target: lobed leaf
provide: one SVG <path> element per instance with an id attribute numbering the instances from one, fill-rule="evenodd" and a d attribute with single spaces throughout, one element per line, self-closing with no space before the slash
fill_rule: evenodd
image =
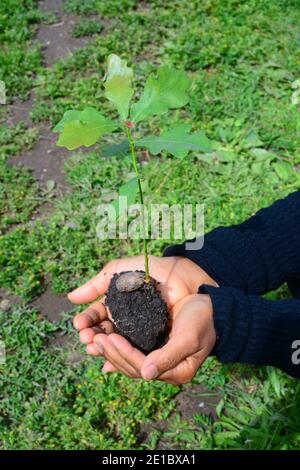
<path id="1" fill-rule="evenodd" d="M 139 101 L 132 106 L 131 115 L 131 120 L 134 122 L 138 122 L 149 116 L 156 115 L 160 115 L 166 112 L 170 109 L 175 109 L 186 105 L 189 100 L 188 91 L 191 83 L 185 71 L 173 69 L 166 66 L 163 66 L 158 69 L 157 78 L 152 74 L 147 79 L 144 90 Z"/>
<path id="2" fill-rule="evenodd" d="M 135 142 L 136 146 L 148 148 L 152 154 L 156 155 L 162 151 L 165 150 L 172 155 L 179 158 L 184 158 L 191 150 L 198 151 L 208 152 L 212 150 L 212 147 L 210 142 L 203 131 L 191 134 L 189 133 L 191 128 L 190 124 L 179 124 L 169 130 L 164 132 L 159 136 L 150 136 L 140 139 Z"/>
<path id="3" fill-rule="evenodd" d="M 111 54 L 108 58 L 108 68 L 105 80 L 105 97 L 115 105 L 122 120 L 127 120 L 129 109 L 129 104 L 133 94 L 133 90 L 131 84 L 133 73 L 132 69 L 128 67 L 126 61 L 114 54 Z"/>
<path id="4" fill-rule="evenodd" d="M 95 109 L 91 107 L 87 107 L 83 111 L 71 110 L 65 113 L 61 121 L 57 124 L 53 130 L 55 132 L 60 132 L 60 135 L 56 145 L 65 147 L 70 150 L 72 150 L 82 146 L 88 147 L 96 143 L 99 138 L 104 134 L 111 132 L 117 128 L 116 123 L 108 119 Z"/>

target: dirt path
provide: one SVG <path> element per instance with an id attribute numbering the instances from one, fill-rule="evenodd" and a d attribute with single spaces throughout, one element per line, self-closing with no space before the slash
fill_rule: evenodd
<path id="1" fill-rule="evenodd" d="M 32 173 L 42 188 L 46 186 L 48 180 L 55 181 L 55 191 L 59 194 L 68 189 L 63 170 L 64 161 L 70 154 L 64 149 L 57 147 L 55 143 L 57 137 L 52 131 L 51 126 L 47 123 L 42 123 L 37 126 L 31 120 L 30 113 L 34 107 L 36 98 L 34 90 L 32 90 L 28 100 L 22 102 L 19 98 L 14 99 L 12 104 L 8 106 L 6 121 L 8 125 L 15 125 L 23 121 L 28 128 L 37 127 L 39 131 L 39 139 L 33 148 L 9 159 L 8 163 L 17 166 L 24 166 L 30 169 Z M 45 67 L 51 67 L 55 61 L 68 55 L 88 42 L 88 38 L 72 38 L 72 29 L 79 17 L 72 14 L 65 14 L 62 9 L 62 0 L 44 0 L 39 2 L 39 8 L 45 12 L 52 12 L 58 20 L 53 24 L 41 24 L 36 37 L 42 46 L 43 63 Z M 48 290 L 29 305 L 38 309 L 43 316 L 51 321 L 59 321 L 62 317 L 62 313 L 71 311 L 73 307 L 65 295 L 57 295 Z M 0 308 L 3 312 L 21 301 L 18 297 L 10 295 L 5 289 L 0 289 Z M 43 219 L 52 210 L 51 203 L 46 201 L 35 212 L 32 216 L 32 220 Z"/>
<path id="2" fill-rule="evenodd" d="M 88 41 L 88 39 L 83 37 L 77 38 L 72 37 L 72 30 L 79 18 L 77 15 L 71 14 L 64 14 L 62 6 L 62 0 L 44 0 L 39 2 L 39 8 L 46 13 L 50 11 L 56 15 L 57 19 L 56 23 L 49 25 L 41 25 L 36 38 L 43 44 L 43 53 L 44 63 L 46 67 L 51 66 L 54 62 L 63 57 L 65 57 L 77 49 L 84 46 Z"/>
<path id="3" fill-rule="evenodd" d="M 18 166 L 24 166 L 31 169 L 33 175 L 42 187 L 46 186 L 47 181 L 52 180 L 55 182 L 57 190 L 66 190 L 68 187 L 63 170 L 63 166 L 65 159 L 68 156 L 66 150 L 56 146 L 56 136 L 52 131 L 50 126 L 45 125 L 41 125 L 39 129 L 40 136 L 38 141 L 32 149 L 24 152 L 20 155 L 13 156 L 9 161 L 10 164 Z"/>
<path id="4" fill-rule="evenodd" d="M 8 162 L 13 165 L 19 165 L 27 167 L 32 170 L 33 175 L 43 188 L 48 180 L 55 181 L 57 190 L 65 190 L 68 188 L 63 170 L 64 159 L 70 154 L 64 149 L 55 146 L 56 137 L 49 124 L 45 123 L 38 125 L 40 138 L 34 147 L 20 155 L 14 156 Z M 38 41 L 42 44 L 43 63 L 45 67 L 51 67 L 56 60 L 67 56 L 77 49 L 84 46 L 88 42 L 88 38 L 76 38 L 72 37 L 72 31 L 74 24 L 80 19 L 76 15 L 63 13 L 62 6 L 62 0 L 44 0 L 39 2 L 39 7 L 42 11 L 54 13 L 57 19 L 53 25 L 41 24 L 38 31 L 37 36 Z M 30 93 L 30 98 L 23 102 L 17 99 L 9 106 L 7 124 L 16 124 L 20 122 L 25 122 L 28 127 L 35 127 L 30 118 L 30 113 L 34 106 L 35 102 L 35 95 L 34 90 Z"/>

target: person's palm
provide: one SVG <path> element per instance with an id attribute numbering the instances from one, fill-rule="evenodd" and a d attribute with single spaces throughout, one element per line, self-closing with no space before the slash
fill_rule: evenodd
<path id="1" fill-rule="evenodd" d="M 135 348 L 122 336 L 113 333 L 113 326 L 109 320 L 109 314 L 102 298 L 74 318 L 74 327 L 80 331 L 80 338 L 82 342 L 87 344 L 87 353 L 94 355 L 104 354 L 108 360 L 105 364 L 103 370 L 108 372 L 119 370 L 132 377 L 140 377 L 142 364 L 145 360 L 145 355 Z M 173 320 L 179 313 L 181 306 L 186 298 L 196 293 L 199 286 L 204 283 L 215 285 L 214 281 L 199 267 L 189 259 L 178 257 L 165 257 L 165 258 L 150 256 L 149 264 L 151 276 L 158 282 L 158 286 L 170 312 L 171 322 L 171 339 L 174 325 Z M 125 271 L 143 270 L 144 264 L 144 256 L 138 256 L 130 258 L 117 260 L 108 263 L 98 275 L 79 288 L 69 294 L 70 300 L 75 303 L 88 303 L 98 298 L 106 293 L 111 278 L 114 273 Z"/>

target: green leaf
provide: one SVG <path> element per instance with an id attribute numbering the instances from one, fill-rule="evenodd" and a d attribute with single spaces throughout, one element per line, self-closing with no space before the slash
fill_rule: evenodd
<path id="1" fill-rule="evenodd" d="M 268 376 L 271 384 L 278 399 L 281 399 L 282 397 L 282 390 L 280 378 L 278 374 L 277 370 L 276 370 L 272 368 L 268 368 Z"/>
<path id="2" fill-rule="evenodd" d="M 216 407 L 216 413 L 218 417 L 221 417 L 222 412 L 224 408 L 225 402 L 224 404 L 224 399 L 221 399 Z"/>
<path id="3" fill-rule="evenodd" d="M 190 150 L 206 152 L 212 150 L 210 142 L 203 131 L 198 132 L 193 134 L 189 134 L 191 127 L 189 124 L 178 124 L 170 130 L 166 131 L 159 136 L 149 136 L 135 142 L 136 146 L 148 148 L 152 154 L 156 155 L 162 151 L 165 150 L 172 155 L 179 158 L 184 158 Z"/>
<path id="4" fill-rule="evenodd" d="M 261 147 L 263 144 L 259 137 L 254 131 L 250 131 L 243 141 L 243 149 L 249 149 L 255 147 Z"/>
<path id="5" fill-rule="evenodd" d="M 225 431 L 221 432 L 218 432 L 214 433 L 214 440 L 217 446 L 218 446 L 227 445 L 225 444 L 231 445 L 234 443 L 233 439 L 238 439 L 240 436 L 240 431 Z"/>
<path id="6" fill-rule="evenodd" d="M 129 109 L 129 104 L 133 94 L 133 89 L 131 88 L 131 84 L 133 73 L 132 69 L 128 67 L 126 61 L 121 59 L 116 54 L 111 54 L 108 58 L 108 67 L 105 84 L 105 95 L 107 99 L 114 103 L 122 120 L 127 120 Z"/>
<path id="7" fill-rule="evenodd" d="M 81 111 L 73 110 L 69 110 L 64 113 L 63 117 L 59 123 L 54 127 L 53 132 L 62 132 L 64 129 L 64 125 L 69 122 L 71 122 L 75 120 L 80 120 L 82 113 Z"/>
<path id="8" fill-rule="evenodd" d="M 283 180 L 287 180 L 294 176 L 294 172 L 293 168 L 290 163 L 286 161 L 281 161 L 279 160 L 275 162 L 272 165 L 275 170 L 275 171 L 279 178 Z"/>
<path id="9" fill-rule="evenodd" d="M 136 198 L 138 191 L 138 180 L 135 176 L 119 188 L 119 196 L 127 197 L 127 206 L 129 206 L 135 203 Z M 120 199 L 116 200 L 112 203 L 115 208 L 116 212 L 116 216 L 118 217 L 121 215 L 120 210 L 119 204 L 119 200 Z"/>
<path id="10" fill-rule="evenodd" d="M 66 112 L 60 122 L 55 127 L 52 131 L 61 133 L 57 142 L 57 146 L 62 146 L 72 150 L 82 146 L 88 147 L 96 143 L 97 141 L 103 134 L 111 132 L 117 127 L 114 122 L 106 118 L 99 112 L 95 109 L 91 107 L 87 107 L 83 111 L 71 110 Z"/>
<path id="11" fill-rule="evenodd" d="M 181 70 L 172 69 L 166 66 L 163 66 L 158 69 L 157 78 L 152 74 L 147 79 L 144 90 L 138 102 L 132 106 L 131 121 L 138 122 L 149 116 L 156 115 L 160 115 L 171 109 L 179 108 L 187 104 L 189 97 L 187 93 L 190 86 L 190 80 L 185 72 Z"/>
<path id="12" fill-rule="evenodd" d="M 225 163 L 232 162 L 235 158 L 235 153 L 231 150 L 225 150 L 222 149 L 215 151 L 213 154 L 214 159 L 218 160 L 220 162 L 227 162 Z"/>
<path id="13" fill-rule="evenodd" d="M 275 159 L 276 158 L 276 154 L 268 150 L 261 148 L 253 148 L 250 150 L 250 154 L 256 158 L 258 160 L 268 160 L 270 161 Z"/>
<path id="14" fill-rule="evenodd" d="M 124 157 L 127 156 L 130 150 L 130 145 L 128 139 L 124 139 L 122 142 L 115 144 L 108 144 L 104 145 L 102 149 L 102 153 L 105 157 L 122 156 Z"/>
<path id="15" fill-rule="evenodd" d="M 48 192 L 52 192 L 55 189 L 56 183 L 54 180 L 47 180 L 46 184 L 47 190 Z"/>

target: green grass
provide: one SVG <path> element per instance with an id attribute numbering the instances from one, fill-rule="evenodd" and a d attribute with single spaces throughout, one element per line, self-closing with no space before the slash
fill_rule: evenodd
<path id="1" fill-rule="evenodd" d="M 23 150 L 27 150 L 32 148 L 38 138 L 38 130 L 34 128 L 28 128 L 22 123 L 18 123 L 17 125 L 13 126 L 2 124 L 0 127 L 0 158 L 5 161 L 11 156 L 20 154 Z"/>
<path id="2" fill-rule="evenodd" d="M 39 45 L 34 43 L 33 36 L 36 29 L 36 25 L 44 16 L 37 8 L 37 0 L 2 0 L 0 4 L 0 75 L 2 80 L 5 81 L 8 101 L 15 95 L 25 99 L 33 85 L 34 76 L 41 64 L 41 54 Z"/>
<path id="3" fill-rule="evenodd" d="M 19 223 L 28 221 L 32 212 L 40 205 L 40 193 L 38 185 L 28 170 L 24 168 L 16 168 L 6 163 L 10 156 L 17 155 L 23 151 L 32 148 L 38 137 L 38 133 L 37 129 L 26 128 L 22 123 L 15 126 L 10 126 L 2 125 L 0 128 L 0 226 L 0 233 L 4 232 L 12 226 Z"/>
<path id="4" fill-rule="evenodd" d="M 0 224 L 0 233 L 8 228 L 12 225 L 23 222 L 27 222 L 30 215 L 39 204 L 39 193 L 38 186 L 32 177 L 29 171 L 25 169 L 17 169 L 11 166 L 7 165 L 4 161 L 0 159 L 0 215 L 1 219 Z"/>
<path id="5" fill-rule="evenodd" d="M 143 381 L 137 383 L 119 375 L 109 377 L 99 373 L 102 360 L 87 359 L 83 362 L 71 362 L 72 351 L 78 350 L 77 338 L 70 330 L 70 325 L 67 319 L 55 325 L 41 318 L 37 312 L 22 305 L 5 316 L 0 316 L 1 338 L 6 344 L 7 364 L 0 367 L 0 428 L 2 449 L 113 449 L 135 448 L 137 441 L 136 433 L 140 424 L 154 415 L 162 419 L 171 407 L 170 399 L 176 391 L 175 387 L 157 383 L 153 385 Z M 69 332 L 72 336 L 64 352 L 48 346 L 53 334 Z"/>
<path id="6" fill-rule="evenodd" d="M 89 14 L 100 13 L 108 17 L 113 17 L 116 15 L 124 13 L 129 11 L 137 5 L 137 0 L 110 0 L 106 1 L 92 0 L 86 0 L 84 3 L 79 0 L 67 0 L 64 4 L 64 11 L 71 13 L 84 14 L 82 15 Z"/>
<path id="7" fill-rule="evenodd" d="M 1 222 L 6 230 L 11 224 L 26 222 L 0 237 L 0 285 L 23 298 L 24 303 L 7 314 L 0 313 L 1 334 L 7 348 L 7 363 L 0 371 L 0 420 L 1 446 L 6 449 L 27 448 L 99 449 L 155 447 L 160 438 L 171 447 L 215 449 L 300 449 L 299 402 L 299 384 L 273 368 L 222 367 L 212 358 L 202 367 L 194 381 L 222 394 L 216 423 L 200 414 L 187 422 L 172 413 L 166 433 L 154 429 L 146 443 L 139 443 L 140 428 L 146 420 L 150 427 L 171 413 L 174 395 L 179 389 L 163 384 L 131 381 L 119 375 L 100 374 L 101 361 L 90 358 L 73 364 L 69 355 L 81 348 L 68 318 L 55 326 L 43 319 L 25 303 L 43 292 L 48 284 L 55 292 L 66 292 L 96 273 L 110 258 L 140 253 L 138 242 L 100 241 L 96 239 L 97 206 L 128 177 L 129 162 L 117 156 L 106 156 L 103 146 L 98 145 L 92 153 L 74 155 L 66 161 L 66 172 L 71 191 L 55 200 L 55 209 L 45 222 L 28 223 L 38 189 L 29 173 L 8 167 L 7 158 L 33 145 L 37 136 L 34 130 L 21 126 L 2 126 L 0 133 L 1 178 L 0 182 Z M 37 98 L 31 117 L 37 122 L 56 123 L 66 109 L 91 104 L 114 115 L 104 97 L 99 76 L 104 73 L 106 56 L 114 51 L 136 64 L 136 77 L 140 80 L 162 62 L 186 69 L 193 79 L 193 96 L 184 117 L 197 129 L 203 129 L 215 143 L 214 156 L 193 154 L 184 161 L 175 161 L 163 154 L 147 163 L 149 186 L 146 192 L 146 201 L 172 203 L 205 203 L 205 230 L 240 222 L 261 208 L 299 188 L 300 179 L 299 110 L 291 105 L 292 82 L 300 77 L 299 36 L 300 12 L 298 1 L 257 0 L 149 1 L 141 3 L 133 1 L 70 0 L 63 3 L 65 11 L 82 15 L 77 25 L 77 34 L 93 33 L 89 43 L 72 55 L 47 68 L 41 68 L 38 47 L 32 45 L 35 22 L 41 18 L 34 2 L 18 2 L 20 9 L 9 10 L 13 2 L 1 2 L 0 25 L 6 25 L 6 33 L 0 37 L 10 54 L 4 73 L 12 79 L 9 95 L 25 96 L 33 85 L 34 74 Z M 47 344 L 54 334 L 70 334 L 70 344 L 54 351 Z M 17 28 L 20 33 L 20 52 L 34 58 L 11 65 L 18 50 L 11 39 Z M 169 241 L 151 241 L 151 252 L 158 255 Z M 106 35 L 90 27 L 94 20 L 88 15 L 98 15 Z M 271 296 L 275 299 L 285 297 L 288 291 L 284 288 Z M 158 121 L 155 117 L 147 126 L 154 131 L 158 130 Z M 164 127 L 168 126 L 175 117 L 165 116 Z M 165 176 L 158 184 L 157 174 Z"/>
<path id="8" fill-rule="evenodd" d="M 72 35 L 75 37 L 87 36 L 102 32 L 103 27 L 99 21 L 99 20 L 84 19 L 79 22 L 75 24 L 72 31 Z"/>

